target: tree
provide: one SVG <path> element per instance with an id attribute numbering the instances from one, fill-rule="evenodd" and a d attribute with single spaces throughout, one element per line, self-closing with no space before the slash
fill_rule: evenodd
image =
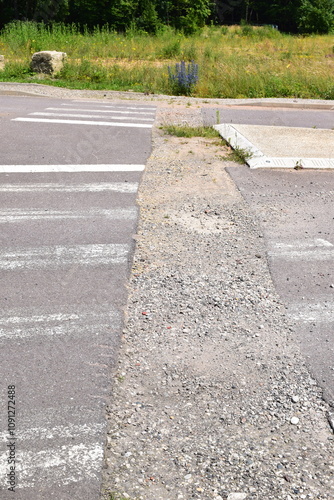
<path id="1" fill-rule="evenodd" d="M 298 27 L 300 32 L 308 34 L 311 33 L 326 34 L 333 30 L 334 30 L 334 0 L 303 0 L 299 9 Z"/>

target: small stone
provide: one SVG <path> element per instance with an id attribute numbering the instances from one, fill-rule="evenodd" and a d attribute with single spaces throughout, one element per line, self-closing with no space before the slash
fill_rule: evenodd
<path id="1" fill-rule="evenodd" d="M 245 500 L 247 496 L 247 494 L 246 493 L 242 493 L 234 492 L 235 493 L 230 493 L 227 498 L 227 500 Z"/>
<path id="2" fill-rule="evenodd" d="M 186 480 L 190 480 L 192 476 L 191 474 L 188 474 L 184 476 L 185 481 Z"/>
<path id="3" fill-rule="evenodd" d="M 299 418 L 297 417 L 292 417 L 290 421 L 291 424 L 293 425 L 297 425 L 299 422 Z"/>
<path id="4" fill-rule="evenodd" d="M 293 403 L 298 403 L 299 401 L 299 396 L 295 395 L 293 395 L 291 399 Z"/>

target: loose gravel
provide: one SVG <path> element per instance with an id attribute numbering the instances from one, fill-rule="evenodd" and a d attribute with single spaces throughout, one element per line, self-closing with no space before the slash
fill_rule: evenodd
<path id="1" fill-rule="evenodd" d="M 203 138 L 181 139 L 164 135 L 157 126 L 162 123 L 202 125 L 200 108 L 178 104 L 173 106 L 160 104 L 156 128 L 153 135 L 153 152 L 147 165 L 139 196 L 141 216 L 129 293 L 126 321 L 112 401 L 108 410 L 109 430 L 106 450 L 105 489 L 104 498 L 127 498 L 139 500 L 177 500 L 182 499 L 251 500 L 333 499 L 334 495 L 333 433 L 328 422 L 328 408 L 315 381 L 309 374 L 294 338 L 293 326 L 287 317 L 286 310 L 274 288 L 268 268 L 265 245 L 261 228 L 224 168 L 230 163 L 222 161 L 227 149 Z"/>
<path id="2" fill-rule="evenodd" d="M 120 354 L 107 415 L 109 429 L 105 453 L 103 499 L 160 500 L 256 500 L 334 499 L 333 414 L 323 399 L 319 387 L 308 371 L 294 338 L 293 326 L 287 317 L 285 307 L 275 290 L 268 268 L 265 244 L 260 226 L 224 168 L 232 163 L 222 160 L 227 148 L 213 140 L 200 138 L 186 139 L 165 136 L 158 126 L 165 123 L 201 125 L 200 100 L 160 98 L 141 96 L 141 100 L 155 101 L 158 107 L 156 126 L 153 132 L 153 151 L 146 168 L 138 199 L 141 213 Z M 51 89 L 55 97 L 70 97 L 70 91 Z M 79 92 L 71 93 L 71 97 L 90 97 L 91 93 Z"/>

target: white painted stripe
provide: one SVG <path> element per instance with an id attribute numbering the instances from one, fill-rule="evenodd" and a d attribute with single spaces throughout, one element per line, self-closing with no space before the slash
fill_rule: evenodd
<path id="1" fill-rule="evenodd" d="M 270 257 L 277 258 L 281 258 L 289 260 L 303 260 L 310 261 L 314 260 L 317 261 L 330 260 L 334 259 L 334 247 L 330 249 L 320 248 L 313 250 L 312 249 L 308 250 L 288 250 L 290 249 L 285 250 L 269 251 L 268 254 Z"/>
<path id="2" fill-rule="evenodd" d="M 137 216 L 137 210 L 134 206 L 133 208 L 105 209 L 94 209 L 78 211 L 72 210 L 65 211 L 49 210 L 21 209 L 17 208 L 5 210 L 0 210 L 0 223 L 9 223 L 28 220 L 49 219 L 79 219 L 96 218 L 98 217 L 116 220 L 134 220 Z"/>
<path id="3" fill-rule="evenodd" d="M 127 262 L 127 257 L 130 249 L 128 244 L 91 244 L 89 245 L 63 246 L 43 246 L 36 248 L 18 248 L 14 250 L 4 251 L 0 253 L 0 269 L 6 270 L 27 269 L 50 268 L 70 266 L 96 266 L 118 264 L 123 264 Z"/>
<path id="4" fill-rule="evenodd" d="M 145 165 L 132 165 L 116 164 L 112 165 L 106 164 L 75 164 L 53 165 L 39 165 L 35 164 L 33 165 L 0 165 L 0 173 L 26 173 L 49 172 L 140 172 L 145 169 Z"/>
<path id="5" fill-rule="evenodd" d="M 39 112 L 34 112 L 29 114 L 29 116 L 44 116 L 55 117 L 88 118 L 103 118 L 105 119 L 106 117 L 102 115 L 83 114 L 73 113 L 69 113 Z M 110 120 L 125 120 L 123 119 L 130 120 L 139 119 L 142 121 L 149 121 L 153 122 L 155 120 L 152 118 L 144 118 L 134 117 L 112 116 L 111 115 Z"/>
<path id="6" fill-rule="evenodd" d="M 20 480 L 17 485 L 17 489 L 30 487 L 34 487 L 42 474 L 43 478 L 43 486 L 54 484 L 65 485 L 83 480 L 98 480 L 102 466 L 103 454 L 103 448 L 99 443 L 87 444 L 80 443 L 80 444 L 55 447 L 51 449 L 39 451 L 21 451 L 18 447 L 16 467 Z M 7 452 L 0 455 L 0 485 L 5 488 L 7 481 L 7 458 L 8 454 Z"/>
<path id="7" fill-rule="evenodd" d="M 107 126 L 119 127 L 140 128 L 152 128 L 152 125 L 147 124 L 135 123 L 118 123 L 97 121 L 79 120 L 72 120 L 50 119 L 21 117 L 11 120 L 17 122 L 30 122 L 39 123 L 62 124 L 80 125 Z"/>
<path id="8" fill-rule="evenodd" d="M 77 111 L 83 112 L 110 113 L 125 114 L 136 115 L 134 114 L 143 115 L 150 115 L 154 116 L 156 112 L 148 111 L 150 112 L 145 112 L 139 111 L 137 112 L 133 111 L 123 111 L 123 108 L 107 109 L 109 110 L 102 109 L 80 108 L 67 108 L 64 110 L 64 108 L 53 107 L 49 107 L 45 109 L 51 111 Z M 137 109 L 135 108 L 129 108 L 132 109 Z"/>
<path id="9" fill-rule="evenodd" d="M 62 103 L 62 106 L 64 106 L 79 105 L 83 103 L 90 104 L 98 104 L 102 107 L 121 109 L 142 110 L 145 110 L 156 111 L 156 107 L 144 106 L 143 107 L 137 106 L 131 106 L 116 104 L 112 105 L 110 104 L 106 104 L 105 101 L 83 100 L 75 100 L 71 102 L 73 103 L 72 104 L 66 103 Z"/>
<path id="10" fill-rule="evenodd" d="M 38 311 L 31 310 L 21 311 L 9 311 L 9 317 L 0 317 L 0 338 L 10 340 L 19 338 L 24 339 L 47 336 L 65 336 L 67 337 L 76 336 L 81 338 L 86 335 L 93 336 L 98 336 L 107 330 L 119 328 L 121 323 L 121 316 L 117 311 L 113 311 L 110 306 L 107 308 L 99 308 L 99 310 L 90 311 L 80 310 L 74 313 L 64 312 L 49 314 L 38 314 Z M 23 311 L 27 316 L 22 315 Z"/>
<path id="11" fill-rule="evenodd" d="M 105 428 L 104 424 L 95 423 L 92 425 L 85 424 L 81 425 L 77 425 L 73 424 L 66 426 L 61 425 L 49 428 L 43 427 L 36 427 L 23 430 L 17 430 L 15 434 L 16 438 L 22 442 L 23 441 L 45 440 L 56 439 L 68 439 L 79 438 L 83 436 L 90 436 L 88 437 L 98 436 Z M 0 432 L 0 442 L 7 442 L 9 438 L 8 432 Z"/>
<path id="12" fill-rule="evenodd" d="M 0 192 L 41 192 L 45 191 L 52 192 L 73 192 L 77 193 L 82 192 L 103 192 L 107 191 L 133 194 L 137 192 L 138 188 L 138 183 L 106 183 L 77 184 L 43 183 L 19 184 L 0 184 Z"/>
<path id="13" fill-rule="evenodd" d="M 289 308 L 289 314 L 291 318 L 297 321 L 309 322 L 322 323 L 334 322 L 334 303 L 326 302 L 325 303 L 311 304 L 306 304 L 302 303 L 294 304 Z"/>
<path id="14" fill-rule="evenodd" d="M 271 245 L 273 249 L 281 250 L 286 251 L 290 249 L 294 250 L 295 249 L 309 249 L 321 247 L 333 247 L 334 245 L 328 241 L 323 239 L 318 238 L 313 240 L 296 240 L 288 242 L 272 242 Z"/>

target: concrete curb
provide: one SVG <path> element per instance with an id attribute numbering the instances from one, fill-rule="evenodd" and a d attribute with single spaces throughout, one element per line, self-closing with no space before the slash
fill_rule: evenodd
<path id="1" fill-rule="evenodd" d="M 301 156 L 301 157 L 270 156 L 266 155 L 237 129 L 238 125 L 234 126 L 229 124 L 221 124 L 213 126 L 220 134 L 234 149 L 239 148 L 245 150 L 250 153 L 250 158 L 246 160 L 248 166 L 253 169 L 260 168 L 277 168 L 310 169 L 334 169 L 334 158 L 319 158 L 315 157 L 310 158 Z M 291 140 L 293 140 L 293 129 L 291 126 Z M 280 127 L 272 127 L 273 129 Z"/>

